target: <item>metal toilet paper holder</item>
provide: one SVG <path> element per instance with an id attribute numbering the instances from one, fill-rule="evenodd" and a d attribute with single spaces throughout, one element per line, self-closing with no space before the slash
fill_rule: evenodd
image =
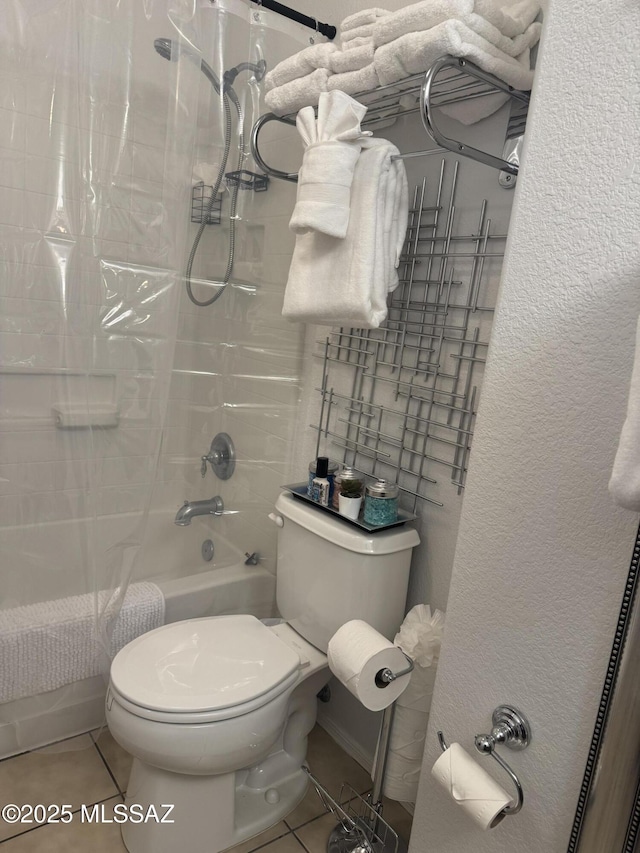
<path id="1" fill-rule="evenodd" d="M 502 815 L 516 815 L 522 808 L 524 801 L 524 794 L 522 786 L 516 774 L 502 757 L 495 751 L 497 745 L 505 745 L 510 749 L 519 751 L 524 749 L 530 744 L 532 735 L 530 725 L 524 714 L 514 707 L 509 705 L 500 705 L 494 711 L 492 717 L 493 727 L 490 734 L 476 734 L 475 739 L 475 746 L 478 751 L 495 759 L 500 766 L 508 773 L 515 785 L 517 792 L 517 802 L 504 808 Z M 438 731 L 437 736 L 443 753 L 449 748 L 442 731 Z"/>
<path id="2" fill-rule="evenodd" d="M 365 801 L 353 790 L 354 797 L 347 806 L 347 811 L 329 795 L 307 769 L 312 782 L 324 805 L 339 819 L 339 824 L 331 831 L 327 844 L 327 853 L 407 853 L 408 848 L 406 844 L 383 818 L 383 806 L 382 795 L 395 703 L 393 702 L 383 710 L 376 751 L 377 757 L 372 781 L 373 786 Z M 415 668 L 413 659 L 397 646 L 407 662 L 407 666 L 395 672 L 387 667 L 380 669 L 375 675 L 375 683 L 378 688 L 383 689 L 400 677 L 410 674 Z M 348 814 L 349 808 L 356 800 L 361 800 L 363 807 L 359 813 Z"/>
<path id="3" fill-rule="evenodd" d="M 401 676 L 411 673 L 414 669 L 414 661 L 399 647 L 397 647 L 403 654 L 407 662 L 407 667 L 397 672 L 393 672 L 388 668 L 384 668 L 378 671 L 375 677 L 375 682 L 377 687 L 384 688 Z"/>

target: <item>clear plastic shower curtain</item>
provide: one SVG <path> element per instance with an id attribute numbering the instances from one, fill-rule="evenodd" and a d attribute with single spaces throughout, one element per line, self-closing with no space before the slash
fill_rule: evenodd
<path id="1" fill-rule="evenodd" d="M 82 708 L 95 708 L 95 689 L 78 680 L 32 696 L 33 669 L 43 666 L 42 647 L 58 636 L 57 604 L 66 599 L 90 595 L 92 632 L 100 648 L 101 686 L 109 665 L 115 619 L 135 573 L 160 455 L 186 259 L 193 167 L 198 158 L 199 133 L 215 148 L 222 146 L 222 100 L 200 72 L 201 55 L 221 77 L 226 43 L 224 5 L 192 0 L 5 0 L 0 18 L 0 688 L 0 757 L 89 727 Z M 260 59 L 259 38 L 244 26 L 244 59 Z M 15 633 L 26 612 L 32 613 L 40 638 Z M 169 38 L 176 49 L 168 63 L 153 46 L 157 38 Z M 258 100 L 250 84 L 242 95 L 249 125 Z"/>

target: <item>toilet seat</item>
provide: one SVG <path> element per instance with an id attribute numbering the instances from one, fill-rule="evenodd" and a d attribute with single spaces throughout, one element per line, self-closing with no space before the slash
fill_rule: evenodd
<path id="1" fill-rule="evenodd" d="M 149 719 L 178 723 L 207 722 L 233 718 L 264 706 L 296 683 L 301 663 L 299 655 L 272 631 L 251 615 L 234 615 L 191 620 L 169 624 L 139 636 L 116 655 L 111 667 L 110 701 L 114 699 L 133 714 Z"/>

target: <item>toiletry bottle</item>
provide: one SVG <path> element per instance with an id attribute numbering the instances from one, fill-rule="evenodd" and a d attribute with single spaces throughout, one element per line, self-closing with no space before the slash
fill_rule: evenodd
<path id="1" fill-rule="evenodd" d="M 329 462 L 327 478 L 330 484 L 330 501 L 334 492 L 334 484 L 335 476 L 339 468 L 339 463 L 333 460 L 329 459 Z M 307 496 L 312 499 L 312 494 L 313 480 L 316 475 L 316 470 L 317 460 L 315 459 L 308 465 L 308 479 Z"/>
<path id="2" fill-rule="evenodd" d="M 328 471 L 329 461 L 327 457 L 318 457 L 316 467 L 316 475 L 313 480 L 312 487 L 312 500 L 323 506 L 328 506 L 330 490 L 330 484 L 327 477 Z"/>

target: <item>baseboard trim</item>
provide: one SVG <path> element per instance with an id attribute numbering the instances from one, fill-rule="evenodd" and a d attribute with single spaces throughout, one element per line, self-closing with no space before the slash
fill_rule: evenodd
<path id="1" fill-rule="evenodd" d="M 318 723 L 346 753 L 356 761 L 370 774 L 373 766 L 373 758 L 366 753 L 359 744 L 352 739 L 336 722 L 333 718 L 323 715 L 321 709 L 318 714 Z"/>

